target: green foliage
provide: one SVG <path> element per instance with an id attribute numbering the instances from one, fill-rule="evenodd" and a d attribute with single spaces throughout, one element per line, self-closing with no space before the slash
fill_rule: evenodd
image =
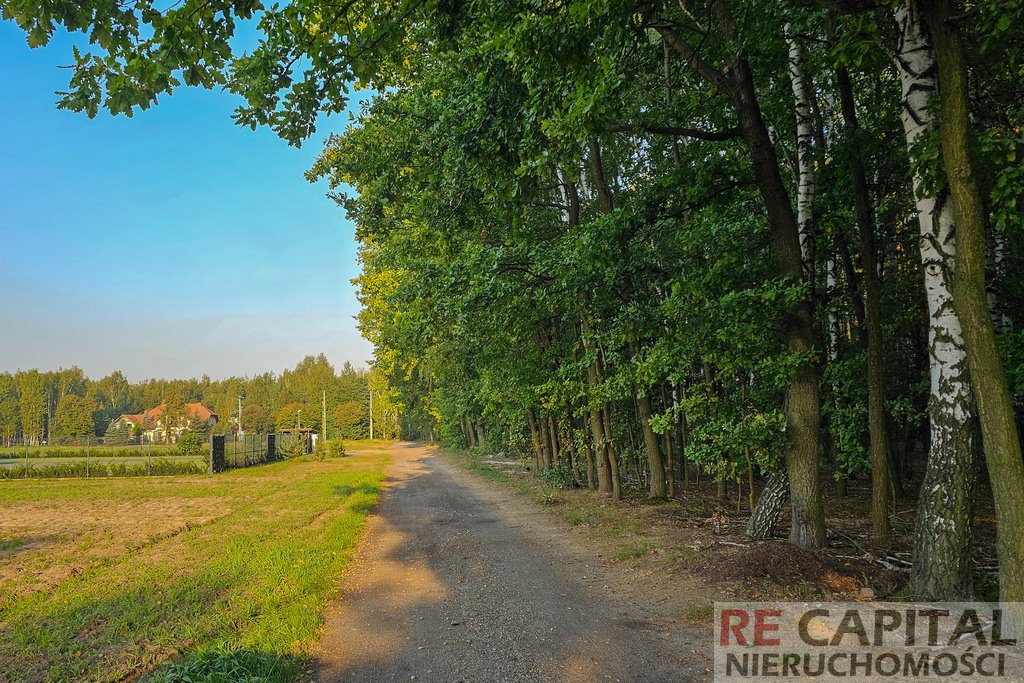
<path id="1" fill-rule="evenodd" d="M 870 461 L 864 438 L 867 432 L 867 389 L 864 379 L 866 356 L 863 352 L 831 363 L 825 370 L 824 383 L 830 390 L 825 392 L 823 412 L 828 418 L 829 429 L 836 446 L 835 456 L 837 465 L 836 477 L 845 477 L 857 472 L 870 470 Z"/>
<path id="2" fill-rule="evenodd" d="M 1024 330 L 1019 332 L 1002 334 L 998 339 L 1000 351 L 1007 369 L 1007 375 L 1012 393 L 1019 397 L 1024 397 Z"/>
<path id="3" fill-rule="evenodd" d="M 75 458 L 79 459 L 92 458 L 111 459 L 142 458 L 152 455 L 169 454 L 176 451 L 176 446 L 164 444 L 127 447 L 110 447 L 104 446 L 88 447 L 48 446 L 26 447 L 15 447 L 0 452 L 6 456 L 18 458 L 27 456 L 32 459 L 43 458 Z"/>
<path id="4" fill-rule="evenodd" d="M 125 446 L 132 442 L 134 428 L 130 425 L 122 423 L 118 424 L 112 421 L 105 432 L 104 439 L 104 445 L 111 446 Z"/>
<path id="5" fill-rule="evenodd" d="M 180 454 L 186 456 L 197 456 L 202 454 L 204 442 L 202 435 L 198 433 L 190 432 L 186 432 L 179 437 L 177 444 L 177 449 Z"/>
<path id="6" fill-rule="evenodd" d="M 17 382 L 12 375 L 4 373 L 0 375 L 0 438 L 11 443 L 17 437 L 21 430 L 20 406 Z"/>
<path id="7" fill-rule="evenodd" d="M 305 404 L 297 402 L 292 402 L 282 406 L 278 411 L 275 417 L 275 426 L 278 431 L 285 429 L 295 429 L 303 426 L 309 427 L 312 414 Z"/>
<path id="8" fill-rule="evenodd" d="M 45 379 L 42 374 L 35 370 L 32 370 L 17 376 L 17 383 L 19 399 L 19 411 L 21 419 L 21 427 L 23 438 L 37 442 L 43 438 L 44 434 L 46 407 L 46 392 Z"/>
<path id="9" fill-rule="evenodd" d="M 84 460 L 50 465 L 32 465 L 28 469 L 18 466 L 0 467 L 0 479 L 43 478 L 96 478 L 182 475 L 191 474 L 206 474 L 208 470 L 206 463 L 199 461 L 181 461 L 155 458 L 150 462 L 93 462 Z"/>
<path id="10" fill-rule="evenodd" d="M 920 193 L 942 193 L 944 180 L 938 136 L 929 129 L 907 150 L 901 127 L 900 85 L 883 46 L 895 43 L 891 11 L 844 13 L 789 3 L 720 2 L 715 11 L 668 2 L 509 3 L 354 3 L 335 20 L 325 18 L 322 3 L 234 0 L 169 6 L 5 0 L 2 11 L 26 32 L 30 45 L 43 45 L 59 27 L 90 33 L 92 54 L 74 50 L 75 68 L 61 106 L 87 112 L 131 113 L 180 85 L 225 86 L 245 99 L 234 119 L 243 126 L 266 125 L 295 145 L 312 135 L 318 116 L 343 111 L 353 85 L 375 92 L 342 133 L 332 135 L 307 177 L 329 181 L 334 197 L 356 224 L 361 259 L 359 327 L 375 349 L 374 372 L 336 371 L 323 356 L 308 358 L 280 376 L 143 384 L 130 393 L 117 375 L 100 381 L 101 408 L 155 405 L 164 394 L 208 398 L 225 419 L 245 394 L 242 424 L 293 428 L 301 424 L 327 434 L 361 439 L 368 430 L 371 389 L 375 431 L 463 446 L 471 430 L 484 433 L 482 450 L 528 451 L 531 421 L 552 419 L 581 448 L 591 411 L 600 412 L 627 476 L 646 461 L 641 399 L 650 403 L 654 432 L 684 441 L 687 457 L 722 480 L 778 469 L 785 446 L 784 391 L 799 367 L 824 367 L 821 403 L 836 453 L 837 477 L 868 468 L 862 267 L 848 174 L 855 153 L 869 178 L 882 301 L 887 416 L 906 437 L 923 418 L 928 398 L 928 329 L 910 173 L 921 177 Z M 980 4 L 962 23 L 973 86 L 969 96 L 979 179 L 993 239 L 992 289 L 1001 326 L 1020 329 L 1024 304 L 1021 171 L 1023 3 Z M 780 267 L 779 219 L 796 204 L 794 104 L 783 25 L 804 49 L 815 121 L 812 262 L 801 277 Z M 757 108 L 772 133 L 783 187 L 766 187 L 730 92 L 738 63 L 752 69 Z M 51 380 L 21 373 L 16 380 L 17 410 L 0 385 L 0 431 L 42 439 Z M 813 305 L 814 348 L 797 353 L 781 336 L 802 301 Z M 849 70 L 859 122 L 852 131 L 837 108 L 837 67 Z M 1024 393 L 1018 334 L 1000 339 L 1018 405 Z M 242 56 L 229 49 L 238 20 L 257 19 L 257 45 Z M 78 383 L 73 370 L 59 382 Z"/>
<path id="11" fill-rule="evenodd" d="M 268 433 L 274 431 L 275 426 L 268 411 L 262 405 L 256 404 L 248 404 L 243 406 L 241 415 L 242 421 L 242 429 L 247 432 L 256 433 Z"/>
<path id="12" fill-rule="evenodd" d="M 163 418 L 167 423 L 201 435 L 233 433 L 237 421 L 239 396 L 243 397 L 243 429 L 250 434 L 266 434 L 275 430 L 275 418 L 279 417 L 281 428 L 295 427 L 297 408 L 304 407 L 303 425 L 321 431 L 322 407 L 325 398 L 329 422 L 326 428 L 333 431 L 334 413 L 338 405 L 349 403 L 360 406 L 366 417 L 371 383 L 374 388 L 375 436 L 391 439 L 398 435 L 400 405 L 392 401 L 394 396 L 384 376 L 356 369 L 347 363 L 336 370 L 323 355 L 307 357 L 281 374 L 266 373 L 249 378 L 235 377 L 214 381 L 207 378 L 184 380 L 151 379 L 130 384 L 119 371 L 94 381 L 77 368 L 48 372 L 34 370 L 0 374 L 0 442 L 21 442 L 23 435 L 29 443 L 81 442 L 97 434 L 106 434 L 112 423 L 125 413 L 141 414 L 169 399 L 169 417 Z M 212 429 L 207 422 L 193 417 L 185 410 L 186 403 L 203 403 L 220 417 Z M 123 435 L 110 434 L 116 444 L 124 445 Z M 132 428 L 131 436 L 141 437 L 143 427 Z M 369 421 L 364 417 L 362 423 L 365 431 Z"/>
<path id="13" fill-rule="evenodd" d="M 95 402 L 89 399 L 71 394 L 62 396 L 57 406 L 54 425 L 49 432 L 52 439 L 67 440 L 82 439 L 93 435 L 93 413 L 96 408 Z"/>
<path id="14" fill-rule="evenodd" d="M 201 650 L 178 661 L 168 663 L 144 679 L 152 683 L 220 683 L 224 682 L 239 683 L 288 683 L 295 678 L 300 669 L 300 662 L 295 658 L 258 652 L 238 651 L 224 645 L 208 650 Z"/>
<path id="15" fill-rule="evenodd" d="M 346 452 L 344 444 L 341 439 L 336 439 L 328 440 L 318 439 L 314 450 L 314 454 L 318 460 L 323 460 L 327 458 L 337 458 L 345 456 Z"/>
<path id="16" fill-rule="evenodd" d="M 307 450 L 307 437 L 303 435 L 295 436 L 284 436 L 276 446 L 278 454 L 282 457 L 288 459 L 296 458 L 306 454 Z"/>
<path id="17" fill-rule="evenodd" d="M 545 469 L 541 473 L 542 478 L 548 483 L 558 489 L 568 489 L 575 488 L 579 485 L 576 474 L 567 461 L 563 461 L 553 466 Z"/>
<path id="18" fill-rule="evenodd" d="M 350 400 L 340 404 L 336 407 L 333 414 L 335 431 L 338 437 L 342 439 L 358 439 L 367 438 L 369 431 L 368 412 L 361 401 Z"/>

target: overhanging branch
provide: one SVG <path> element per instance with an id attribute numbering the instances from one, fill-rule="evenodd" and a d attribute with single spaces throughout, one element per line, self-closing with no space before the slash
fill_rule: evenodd
<path id="1" fill-rule="evenodd" d="M 725 141 L 740 138 L 740 133 L 738 126 L 723 130 L 707 130 L 684 127 L 659 125 L 615 124 L 604 127 L 606 132 L 646 133 L 678 137 L 686 137 L 711 141 Z"/>

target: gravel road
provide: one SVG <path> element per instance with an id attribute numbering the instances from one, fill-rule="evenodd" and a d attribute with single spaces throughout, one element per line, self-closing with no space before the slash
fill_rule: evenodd
<path id="1" fill-rule="evenodd" d="M 459 468 L 426 447 L 405 443 L 396 445 L 388 485 L 377 512 L 371 516 L 365 541 L 343 580 L 341 597 L 328 611 L 324 636 L 314 652 L 312 678 L 322 682 L 358 681 L 497 682 L 691 681 L 708 680 L 709 633 L 681 624 L 680 615 L 666 615 L 634 594 L 626 598 L 604 590 L 614 569 L 587 553 L 572 530 L 561 528 L 539 504 L 522 495 Z"/>

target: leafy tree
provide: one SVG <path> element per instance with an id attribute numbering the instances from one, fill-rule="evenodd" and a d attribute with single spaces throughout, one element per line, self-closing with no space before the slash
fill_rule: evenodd
<path id="1" fill-rule="evenodd" d="M 919 492 L 910 592 L 923 598 L 955 599 L 970 594 L 974 449 L 983 445 L 998 519 L 1001 596 L 1012 601 L 1024 597 L 1020 432 L 1023 287 L 1019 157 L 1024 111 L 1019 65 L 1024 31 L 1019 3 L 895 2 L 754 3 L 744 0 L 541 3 L 353 3 L 325 20 L 322 2 L 189 1 L 163 9 L 144 4 L 3 0 L 3 11 L 42 46 L 58 27 L 90 32 L 96 55 L 78 50 L 63 108 L 131 114 L 179 85 L 225 86 L 245 98 L 235 118 L 242 125 L 267 125 L 295 145 L 310 137 L 319 115 L 342 111 L 354 83 L 377 91 L 350 127 L 331 138 L 308 177 L 329 179 L 337 200 L 356 222 L 362 264 L 359 327 L 376 348 L 371 375 L 312 356 L 277 377 L 139 383 L 136 398 L 150 407 L 170 390 L 230 415 L 240 392 L 267 410 L 278 428 L 318 424 L 325 399 L 338 429 L 362 424 L 373 388 L 374 429 L 456 445 L 526 451 L 558 481 L 583 482 L 617 499 L 640 489 L 650 498 L 678 495 L 694 468 L 753 491 L 761 478 L 762 498 L 750 502 L 752 535 L 770 534 L 789 497 L 791 542 L 821 546 L 826 535 L 819 472 L 828 467 L 841 495 L 850 477 L 870 476 L 872 540 L 880 551 L 890 541 L 890 499 Z M 27 438 L 41 438 L 46 413 L 76 380 L 64 371 L 44 376 L 41 399 L 28 372 L 17 375 L 21 428 Z M 249 54 L 231 54 L 236 22 L 258 18 L 258 45 Z"/>
<path id="2" fill-rule="evenodd" d="M 307 427 L 311 426 L 308 421 L 310 413 L 305 404 L 297 402 L 291 402 L 282 406 L 277 412 L 275 416 L 275 426 L 277 430 L 288 429 L 292 429 L 303 426 Z"/>
<path id="3" fill-rule="evenodd" d="M 367 438 L 369 431 L 368 414 L 363 404 L 358 401 L 347 401 L 338 405 L 333 412 L 334 426 L 340 438 L 345 439 L 358 439 Z"/>
<path id="4" fill-rule="evenodd" d="M 186 428 L 191 418 L 187 413 L 186 404 L 184 395 L 180 387 L 171 385 L 164 390 L 162 403 L 163 411 L 158 419 L 159 425 L 163 430 L 165 442 L 170 444 L 176 435 L 177 430 Z"/>
<path id="5" fill-rule="evenodd" d="M 21 429 L 21 424 L 19 408 L 18 385 L 14 376 L 8 373 L 1 373 L 0 378 L 0 436 L 8 445 L 13 444 Z"/>
<path id="6" fill-rule="evenodd" d="M 30 443 L 39 443 L 44 435 L 47 402 L 45 379 L 36 369 L 16 374 L 19 402 L 19 409 L 23 438 Z"/>
<path id="7" fill-rule="evenodd" d="M 60 400 L 57 406 L 53 429 L 51 429 L 51 437 L 60 440 L 76 440 L 91 436 L 94 432 L 93 414 L 97 405 L 90 399 L 72 394 L 66 394 Z"/>
<path id="8" fill-rule="evenodd" d="M 273 431 L 275 425 L 268 412 L 262 405 L 249 403 L 244 405 L 241 413 L 243 429 L 250 433 L 268 433 Z"/>

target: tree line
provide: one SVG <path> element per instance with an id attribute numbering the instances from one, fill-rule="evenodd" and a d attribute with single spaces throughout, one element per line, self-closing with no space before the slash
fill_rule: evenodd
<path id="1" fill-rule="evenodd" d="M 269 372 L 254 376 L 212 380 L 207 376 L 184 380 L 150 379 L 132 383 L 119 370 L 94 381 L 77 367 L 55 371 L 31 370 L 0 374 L 0 438 L 7 444 L 95 443 L 101 436 L 114 445 L 130 442 L 132 433 L 112 429 L 111 423 L 123 414 L 138 414 L 164 404 L 164 419 L 176 424 L 190 420 L 184 406 L 189 403 L 202 403 L 218 414 L 219 420 L 211 429 L 201 420 L 189 428 L 200 433 L 231 434 L 238 430 L 239 406 L 241 402 L 241 430 L 250 433 L 266 433 L 300 426 L 337 438 L 360 439 L 369 437 L 370 391 L 375 392 L 373 409 L 375 437 L 394 438 L 398 431 L 397 413 L 388 389 L 371 372 L 354 368 L 347 362 L 337 371 L 323 354 L 306 357 L 294 367 L 279 374 Z"/>
<path id="2" fill-rule="evenodd" d="M 344 133 L 332 136 L 309 178 L 329 178 L 339 202 L 356 222 L 362 264 L 360 325 L 406 419 L 405 430 L 453 443 L 530 450 L 542 469 L 560 471 L 618 499 L 631 487 L 657 499 L 673 495 L 698 471 L 748 488 L 751 536 L 768 536 L 788 502 L 791 542 L 809 548 L 826 544 L 825 498 L 844 495 L 850 478 L 869 478 L 872 540 L 879 549 L 891 543 L 893 498 L 918 496 L 910 590 L 915 597 L 952 599 L 972 593 L 971 524 L 976 497 L 991 494 L 996 509 L 1001 598 L 1024 601 L 1024 467 L 1020 441 L 1024 375 L 1024 293 L 1021 231 L 1024 5 L 934 1 L 563 0 L 402 0 L 386 3 L 300 0 L 280 6 L 245 0 L 125 3 L 3 0 L 4 14 L 26 30 L 30 44 L 45 44 L 57 25 L 89 32 L 101 56 L 77 50 L 71 84 L 58 105 L 95 115 L 101 106 L 116 114 L 147 108 L 178 85 L 225 86 L 245 99 L 234 118 L 243 126 L 267 125 L 296 145 L 313 133 L 319 115 L 342 112 L 354 87 L 377 91 Z M 258 22 L 260 41 L 250 53 L 233 55 L 229 38 L 245 19 Z"/>

